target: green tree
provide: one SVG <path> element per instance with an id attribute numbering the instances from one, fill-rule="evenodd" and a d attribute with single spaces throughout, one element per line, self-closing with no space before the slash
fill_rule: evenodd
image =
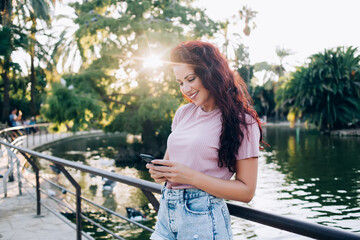
<path id="1" fill-rule="evenodd" d="M 282 106 L 288 107 L 290 111 L 305 118 L 316 125 L 322 131 L 328 131 L 334 129 L 346 128 L 359 122 L 360 116 L 360 56 L 357 52 L 357 48 L 351 47 L 339 47 L 335 49 L 326 50 L 322 53 L 315 54 L 310 57 L 310 63 L 306 66 L 299 67 L 292 75 L 290 81 L 284 83 L 278 91 L 276 97 L 278 107 Z"/>
<path id="2" fill-rule="evenodd" d="M 11 66 L 15 66 L 11 58 L 11 53 L 16 49 L 17 45 L 15 42 L 14 33 L 14 29 L 12 24 L 13 18 L 13 2 L 10 0 L 5 1 L 1 1 L 0 5 L 1 15 L 1 23 L 0 42 L 1 40 L 0 49 L 0 57 L 1 73 L 3 88 L 3 97 L 2 101 L 3 105 L 2 108 L 2 122 L 5 122 L 10 112 L 10 94 L 9 96 L 10 88 L 10 82 Z M 24 36 L 20 34 L 21 38 Z"/>
<path id="3" fill-rule="evenodd" d="M 55 0 L 51 1 L 43 0 L 38 0 L 36 1 L 32 1 L 32 5 L 27 7 L 27 11 L 29 14 L 29 18 L 31 25 L 29 36 L 30 41 L 29 42 L 29 48 L 27 49 L 30 56 L 30 79 L 31 87 L 30 94 L 31 98 L 30 103 L 30 112 L 31 116 L 36 116 L 39 110 L 37 106 L 37 96 L 36 92 L 37 84 L 37 80 L 35 68 L 35 58 L 41 56 L 45 54 L 45 52 L 42 47 L 37 41 L 36 36 L 41 30 L 39 32 L 38 25 L 38 21 L 43 20 L 49 27 L 51 22 L 50 13 L 50 5 L 51 3 L 55 4 Z M 36 49 L 40 49 L 37 55 Z"/>
<path id="4" fill-rule="evenodd" d="M 73 4 L 77 17 L 74 22 L 80 27 L 75 34 L 75 39 L 82 58 L 82 63 L 79 73 L 62 76 L 68 85 L 70 84 L 80 92 L 87 93 L 103 103 L 103 122 L 109 131 L 125 131 L 136 134 L 141 134 L 144 144 L 150 146 L 160 146 L 164 140 L 163 136 L 169 133 L 171 119 L 182 98 L 177 85 L 173 78 L 169 65 L 165 63 L 163 66 L 155 69 L 147 68 L 143 64 L 144 58 L 151 55 L 156 54 L 161 57 L 169 55 L 169 50 L 181 40 L 190 39 L 198 39 L 204 36 L 210 36 L 218 29 L 218 25 L 206 16 L 203 10 L 191 7 L 191 1 L 173 1 L 165 0 L 159 1 L 151 0 L 125 1 L 106 0 L 102 1 L 87 1 L 82 4 L 78 3 Z M 47 108 L 51 109 L 53 105 L 48 101 Z M 72 117 L 66 121 L 75 121 Z M 57 95 L 53 91 L 51 95 Z"/>
<path id="5" fill-rule="evenodd" d="M 30 68 L 30 82 L 31 84 L 30 103 L 31 114 L 35 116 L 36 96 L 36 68 L 34 64 L 34 60 L 36 56 L 35 49 L 36 49 L 35 45 L 36 41 L 35 37 L 37 21 L 41 19 L 49 22 L 49 1 L 44 0 L 30 1 L 32 0 L 14 1 L 6 0 L 1 2 L 0 6 L 1 14 L 1 41 L 0 60 L 1 74 L 3 85 L 2 114 L 2 121 L 6 120 L 10 111 L 10 102 L 11 82 L 14 86 L 19 85 L 16 83 L 17 78 L 24 79 L 18 74 L 21 70 L 20 65 L 12 61 L 11 54 L 20 48 L 22 48 L 29 53 L 31 59 Z M 27 29 L 28 23 L 31 22 L 31 29 Z M 24 98 L 22 102 L 27 101 Z M 38 44 L 38 48 L 42 47 Z M 42 56 L 45 51 L 42 51 Z"/>
<path id="6" fill-rule="evenodd" d="M 261 85 L 255 86 L 250 88 L 250 93 L 252 98 L 254 102 L 254 108 L 257 112 L 259 116 L 263 116 L 270 117 L 274 115 L 275 107 L 275 101 L 273 87 L 273 82 L 271 81 L 267 81 L 264 85 L 260 86 Z"/>
<path id="7" fill-rule="evenodd" d="M 87 125 L 92 125 L 92 122 L 101 117 L 102 111 L 102 103 L 100 102 L 91 95 L 70 87 L 63 86 L 57 82 L 52 85 L 52 90 L 47 99 L 47 105 L 51 106 L 51 108 L 49 107 L 42 108 L 42 113 L 47 119 L 51 119 L 54 124 L 60 125 L 60 123 L 65 124 L 68 129 L 74 131 L 79 130 L 82 126 Z M 72 121 L 68 120 L 71 119 Z"/>
<path id="8" fill-rule="evenodd" d="M 278 46 L 275 51 L 279 59 L 279 65 L 273 65 L 273 69 L 274 71 L 279 77 L 284 76 L 284 74 L 286 70 L 283 63 L 285 57 L 287 57 L 293 54 L 293 52 L 289 49 L 282 48 Z"/>
<path id="9" fill-rule="evenodd" d="M 251 80 L 253 76 L 254 66 L 250 65 L 250 61 L 248 48 L 243 44 L 238 44 L 236 48 L 234 49 L 235 57 L 235 65 L 239 74 L 244 80 L 249 87 L 250 84 L 250 80 Z"/>

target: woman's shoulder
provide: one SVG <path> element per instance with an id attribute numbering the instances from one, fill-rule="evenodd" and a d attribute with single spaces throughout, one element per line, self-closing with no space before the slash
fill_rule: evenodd
<path id="1" fill-rule="evenodd" d="M 186 104 L 185 104 L 179 107 L 177 111 L 177 113 L 184 113 L 192 111 L 196 108 L 196 107 L 197 106 L 192 103 L 188 103 Z"/>
<path id="2" fill-rule="evenodd" d="M 182 119 L 187 115 L 194 111 L 196 107 L 194 104 L 190 103 L 183 105 L 178 108 L 175 114 L 175 119 Z"/>
<path id="3" fill-rule="evenodd" d="M 247 125 L 251 125 L 257 123 L 257 120 L 251 115 L 247 113 L 245 115 L 245 121 Z"/>

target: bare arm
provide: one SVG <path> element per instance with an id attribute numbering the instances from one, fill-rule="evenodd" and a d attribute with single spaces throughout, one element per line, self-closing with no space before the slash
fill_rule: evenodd
<path id="1" fill-rule="evenodd" d="M 202 173 L 197 174 L 193 180 L 191 185 L 203 190 L 213 195 L 221 198 L 235 200 L 243 202 L 250 202 L 254 195 L 256 187 L 257 179 L 258 158 L 248 158 L 248 159 L 238 160 L 236 166 L 236 173 L 235 180 L 227 180 L 211 177 Z"/>
<path id="2" fill-rule="evenodd" d="M 213 177 L 207 175 L 181 164 L 170 161 L 155 160 L 154 163 L 166 165 L 166 167 L 158 166 L 147 166 L 150 170 L 151 175 L 160 175 L 167 180 L 173 182 L 192 185 L 217 197 L 245 202 L 249 202 L 253 197 L 255 192 L 257 179 L 258 157 L 238 160 L 236 164 L 236 175 L 235 180 L 226 180 Z"/>
<path id="3" fill-rule="evenodd" d="M 169 154 L 167 149 L 166 151 L 163 159 L 165 160 L 169 160 Z"/>

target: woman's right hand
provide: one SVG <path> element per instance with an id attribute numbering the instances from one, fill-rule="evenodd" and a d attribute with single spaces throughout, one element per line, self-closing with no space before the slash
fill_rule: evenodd
<path id="1" fill-rule="evenodd" d="M 159 183 L 166 182 L 167 180 L 163 175 L 163 173 L 159 171 L 154 170 L 153 167 L 155 165 L 151 164 L 146 164 L 146 168 L 150 169 L 149 170 L 150 175 L 155 181 L 155 182 Z"/>

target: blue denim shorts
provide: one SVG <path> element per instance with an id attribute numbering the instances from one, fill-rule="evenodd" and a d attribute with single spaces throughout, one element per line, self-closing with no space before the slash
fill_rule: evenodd
<path id="1" fill-rule="evenodd" d="M 226 240 L 233 239 L 232 234 L 230 216 L 227 206 L 224 200 L 213 196 L 199 189 L 168 189 L 164 186 L 162 193 L 158 215 L 158 220 L 155 227 L 155 232 L 152 234 L 150 239 L 157 240 L 169 240 L 173 239 L 182 240 L 189 240 L 193 239 L 204 240 Z"/>

